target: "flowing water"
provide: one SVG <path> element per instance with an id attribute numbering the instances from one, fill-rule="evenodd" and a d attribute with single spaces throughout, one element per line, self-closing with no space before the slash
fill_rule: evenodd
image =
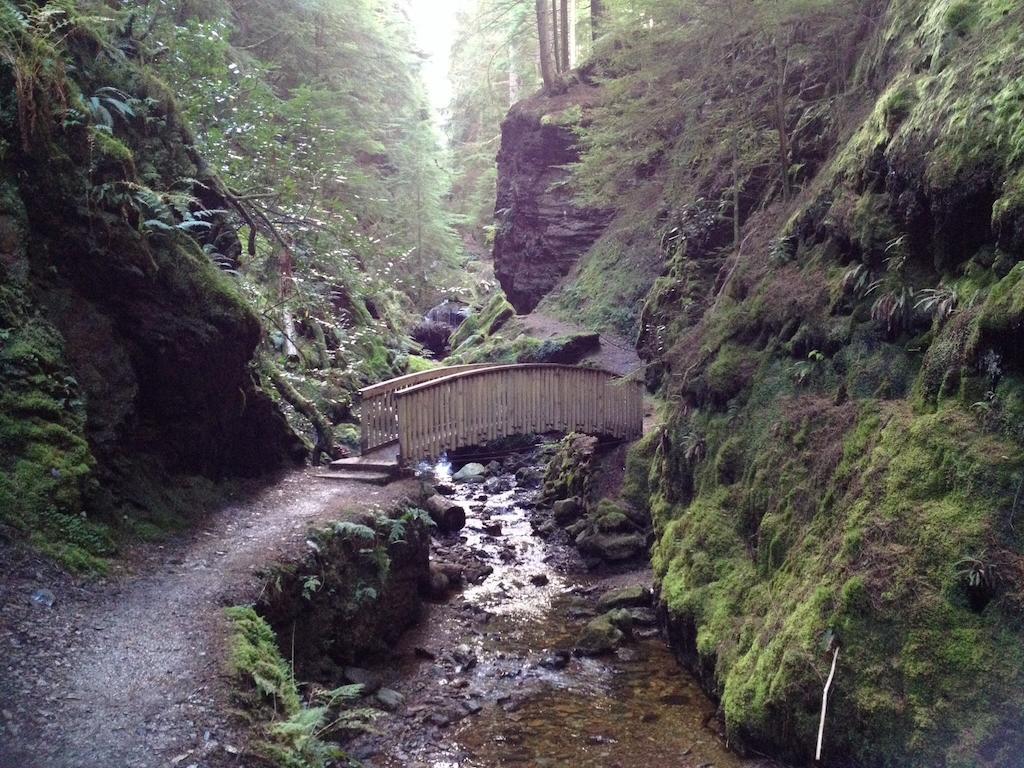
<path id="1" fill-rule="evenodd" d="M 487 578 L 442 604 L 432 606 L 426 621 L 404 641 L 402 659 L 391 684 L 407 697 L 404 716 L 385 725 L 365 756 L 367 765 L 409 768 L 501 768 L 505 766 L 538 766 L 648 768 L 652 766 L 733 768 L 747 763 L 728 751 L 714 728 L 714 707 L 686 671 L 681 670 L 656 628 L 641 629 L 637 639 L 606 658 L 580 658 L 567 655 L 603 590 L 650 579 L 645 571 L 601 577 L 589 575 L 568 545 L 546 542 L 534 533 L 530 520 L 536 491 L 515 486 L 514 474 L 506 473 L 493 480 L 488 493 L 478 485 L 456 485 L 455 497 L 467 510 L 467 524 L 457 540 L 441 541 L 434 556 L 472 556 L 494 569 Z"/>

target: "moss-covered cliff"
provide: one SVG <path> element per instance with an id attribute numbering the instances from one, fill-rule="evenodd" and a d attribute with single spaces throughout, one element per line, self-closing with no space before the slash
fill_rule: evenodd
<path id="1" fill-rule="evenodd" d="M 579 308 L 596 323 L 635 322 L 651 385 L 667 399 L 667 421 L 643 446 L 650 460 L 649 494 L 658 540 L 652 556 L 676 649 L 721 702 L 731 744 L 804 762 L 813 755 L 823 685 L 836 642 L 841 650 L 824 739 L 828 764 L 876 766 L 1017 766 L 1024 751 L 1024 540 L 1024 362 L 1018 341 L 1024 325 L 1024 97 L 1024 9 L 1010 1 L 895 0 L 840 4 L 796 18 L 785 68 L 776 70 L 782 33 L 679 32 L 678 20 L 619 38 L 606 56 L 606 102 L 589 110 L 579 180 L 592 200 L 619 196 L 613 224 L 549 304 Z M 663 263 L 640 312 L 610 302 L 617 274 L 642 274 L 653 252 Z M 714 50 L 738 53 L 734 69 L 711 80 L 700 63 Z M 655 49 L 672 64 L 626 66 Z M 779 133 L 789 140 L 784 177 L 777 170 Z M 628 156 L 613 152 L 616 136 L 631 136 Z M 627 111 L 631 99 L 649 109 L 642 117 Z M 614 260 L 635 268 L 603 269 Z"/>
<path id="2" fill-rule="evenodd" d="M 258 474 L 302 455 L 303 450 L 273 403 L 255 386 L 248 367 L 262 330 L 230 279 L 215 266 L 203 246 L 233 238 L 210 209 L 224 208 L 217 182 L 201 160 L 167 90 L 117 46 L 117 37 L 98 32 L 99 21 L 58 6 L 0 3 L 0 91 L 2 95 L 0 157 L 0 522 L 8 534 L 27 537 L 73 566 L 89 568 L 114 549 L 108 523 L 129 524 L 141 514 L 156 513 L 166 472 L 214 476 Z"/>

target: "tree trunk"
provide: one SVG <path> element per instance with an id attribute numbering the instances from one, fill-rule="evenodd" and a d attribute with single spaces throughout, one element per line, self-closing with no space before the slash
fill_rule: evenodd
<path id="1" fill-rule="evenodd" d="M 313 403 L 300 394 L 274 365 L 265 361 L 262 366 L 264 374 L 268 377 L 283 399 L 291 405 L 312 423 L 316 436 L 316 440 L 312 455 L 312 462 L 315 466 L 320 464 L 323 454 L 332 459 L 335 447 L 334 437 L 332 425 Z"/>
<path id="2" fill-rule="evenodd" d="M 325 333 L 321 324 L 316 318 L 309 316 L 307 319 L 311 324 L 315 339 L 315 343 L 317 354 L 318 365 L 321 370 L 328 370 L 331 366 L 331 360 Z"/>
<path id="3" fill-rule="evenodd" d="M 557 73 L 555 68 L 552 45 L 550 16 L 547 0 L 535 0 L 539 43 L 539 54 L 541 74 L 545 90 L 550 92 L 555 89 L 557 81 Z"/>
<path id="4" fill-rule="evenodd" d="M 550 6 L 551 24 L 551 37 L 552 41 L 553 57 L 555 64 L 555 72 L 561 74 L 563 71 L 562 62 L 563 60 L 561 48 L 561 26 L 559 22 L 559 0 L 551 0 Z"/>
<path id="5" fill-rule="evenodd" d="M 606 7 L 603 0 L 590 0 L 591 32 L 592 40 L 596 40 L 600 35 L 606 19 Z"/>
<path id="6" fill-rule="evenodd" d="M 515 68 L 516 52 L 514 44 L 510 43 L 508 47 L 508 106 L 510 107 L 520 99 L 521 83 Z"/>
<path id="7" fill-rule="evenodd" d="M 569 0 L 560 0 L 560 38 L 561 72 L 569 72 L 572 66 L 571 43 L 572 33 L 569 9 Z"/>
<path id="8" fill-rule="evenodd" d="M 296 332 L 293 314 L 289 305 L 289 301 L 293 280 L 293 260 L 289 249 L 281 248 L 278 259 L 279 275 L 279 294 L 282 310 L 282 332 L 284 336 L 283 351 L 286 357 L 298 357 L 298 349 L 295 341 L 296 337 Z"/>

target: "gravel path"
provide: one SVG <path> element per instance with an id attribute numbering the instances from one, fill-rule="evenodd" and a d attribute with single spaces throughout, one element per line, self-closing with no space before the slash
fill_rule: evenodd
<path id="1" fill-rule="evenodd" d="M 220 607 L 254 599 L 260 586 L 257 570 L 303 551 L 306 530 L 313 524 L 392 504 L 415 489 L 411 480 L 380 488 L 363 484 L 315 479 L 309 470 L 288 474 L 282 480 L 214 511 L 188 535 L 159 545 L 147 545 L 128 555 L 121 573 L 98 583 L 78 584 L 42 560 L 6 545 L 0 545 L 0 768 L 135 768 L 249 765 L 242 733 L 229 721 L 229 689 L 224 674 L 224 628 Z M 39 587 L 51 590 L 57 599 L 51 608 L 33 604 L 29 598 Z"/>

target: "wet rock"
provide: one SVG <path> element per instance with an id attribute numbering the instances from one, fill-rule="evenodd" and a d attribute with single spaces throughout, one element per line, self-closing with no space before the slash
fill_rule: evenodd
<path id="1" fill-rule="evenodd" d="M 452 722 L 451 716 L 447 713 L 442 711 L 434 712 L 428 715 L 427 720 L 432 724 L 440 728 L 447 728 Z"/>
<path id="2" fill-rule="evenodd" d="M 565 529 L 567 534 L 574 539 L 588 529 L 588 522 L 585 520 L 581 520 L 569 526 Z"/>
<path id="3" fill-rule="evenodd" d="M 575 651 L 578 655 L 595 656 L 613 652 L 622 642 L 628 638 L 632 628 L 632 619 L 628 612 L 622 609 L 618 609 L 608 612 L 590 621 L 583 630 L 576 642 Z"/>
<path id="4" fill-rule="evenodd" d="M 530 576 L 530 581 L 533 585 L 538 586 L 546 586 L 549 582 L 549 578 L 546 574 L 542 573 L 538 573 Z"/>
<path id="5" fill-rule="evenodd" d="M 502 535 L 502 525 L 500 521 L 487 521 L 482 524 L 483 531 L 488 534 L 494 536 Z"/>
<path id="6" fill-rule="evenodd" d="M 638 557 L 646 551 L 646 540 L 642 535 L 634 533 L 604 533 L 588 530 L 579 534 L 575 541 L 576 545 L 584 555 L 591 555 L 607 562 L 621 562 L 630 560 Z"/>
<path id="7" fill-rule="evenodd" d="M 443 573 L 447 578 L 451 586 L 457 586 L 461 584 L 464 579 L 464 567 L 457 563 L 447 562 L 438 560 L 433 562 L 431 565 Z"/>
<path id="8" fill-rule="evenodd" d="M 643 657 L 639 650 L 635 648 L 620 647 L 615 650 L 615 655 L 618 660 L 625 662 L 636 662 L 643 658 Z"/>
<path id="9" fill-rule="evenodd" d="M 511 478 L 507 476 L 493 477 L 486 480 L 483 485 L 484 491 L 490 494 L 497 494 L 511 490 L 513 483 Z"/>
<path id="10" fill-rule="evenodd" d="M 416 646 L 413 650 L 414 655 L 418 658 L 431 661 L 436 660 L 436 654 L 429 650 L 420 646 Z"/>
<path id="11" fill-rule="evenodd" d="M 34 605 L 48 608 L 52 608 L 56 601 L 56 597 L 52 591 L 48 589 L 42 588 L 34 591 L 30 597 L 30 602 Z"/>
<path id="12" fill-rule="evenodd" d="M 477 656 L 467 644 L 460 644 L 452 653 L 452 659 L 464 670 L 469 670 L 476 666 L 477 662 Z"/>
<path id="13" fill-rule="evenodd" d="M 453 533 L 464 527 L 466 520 L 466 513 L 462 506 L 439 494 L 435 494 L 425 501 L 425 507 L 431 518 L 442 533 Z"/>
<path id="14" fill-rule="evenodd" d="M 442 601 L 448 597 L 451 583 L 446 573 L 435 565 L 431 564 L 429 572 L 429 576 L 426 588 L 427 595 L 431 600 Z"/>
<path id="15" fill-rule="evenodd" d="M 605 533 L 624 533 L 636 530 L 636 526 L 634 522 L 621 511 L 616 510 L 614 511 L 608 511 L 595 517 L 593 521 L 593 525 L 596 530 Z"/>
<path id="16" fill-rule="evenodd" d="M 543 481 L 543 472 L 538 467 L 530 466 L 525 466 L 516 471 L 515 476 L 517 485 L 523 488 L 532 489 L 540 487 Z"/>
<path id="17" fill-rule="evenodd" d="M 488 471 L 486 467 L 478 463 L 472 462 L 464 466 L 454 474 L 452 478 L 455 483 L 482 483 Z"/>
<path id="18" fill-rule="evenodd" d="M 493 566 L 485 564 L 468 565 L 465 570 L 465 577 L 468 582 L 474 584 L 479 584 L 494 572 Z"/>
<path id="19" fill-rule="evenodd" d="M 572 497 L 562 500 L 556 501 L 552 507 L 552 511 L 555 519 L 560 525 L 565 526 L 573 523 L 578 520 L 584 511 L 582 500 L 578 497 Z"/>
<path id="20" fill-rule="evenodd" d="M 633 585 L 605 592 L 599 599 L 597 605 L 598 610 L 604 612 L 618 608 L 649 607 L 652 598 L 650 589 L 644 585 Z"/>
<path id="21" fill-rule="evenodd" d="M 351 683 L 364 686 L 364 693 L 373 693 L 377 691 L 381 688 L 382 682 L 380 675 L 370 670 L 360 667 L 350 666 L 344 668 L 343 673 L 346 680 Z"/>
<path id="22" fill-rule="evenodd" d="M 645 627 L 656 627 L 658 624 L 658 617 L 654 610 L 650 608 L 631 608 L 629 610 L 633 620 L 634 625 Z"/>
<path id="23" fill-rule="evenodd" d="M 565 650 L 558 650 L 541 660 L 540 665 L 545 668 L 553 670 L 561 670 L 568 666 L 571 656 L 570 652 Z"/>
<path id="24" fill-rule="evenodd" d="M 494 474 L 502 472 L 503 468 L 502 464 L 495 460 L 493 460 L 487 464 L 486 468 L 490 473 Z"/>
<path id="25" fill-rule="evenodd" d="M 455 494 L 455 487 L 448 483 L 440 483 L 436 485 L 435 484 L 434 489 L 436 493 L 445 496 L 451 496 Z"/>
<path id="26" fill-rule="evenodd" d="M 558 527 L 553 520 L 546 520 L 537 524 L 534 528 L 535 533 L 542 538 L 546 539 L 552 536 L 558 531 Z"/>
<path id="27" fill-rule="evenodd" d="M 405 699 L 403 695 L 389 688 L 382 688 L 375 693 L 374 699 L 376 704 L 386 711 L 390 712 L 394 712 L 400 709 Z"/>

